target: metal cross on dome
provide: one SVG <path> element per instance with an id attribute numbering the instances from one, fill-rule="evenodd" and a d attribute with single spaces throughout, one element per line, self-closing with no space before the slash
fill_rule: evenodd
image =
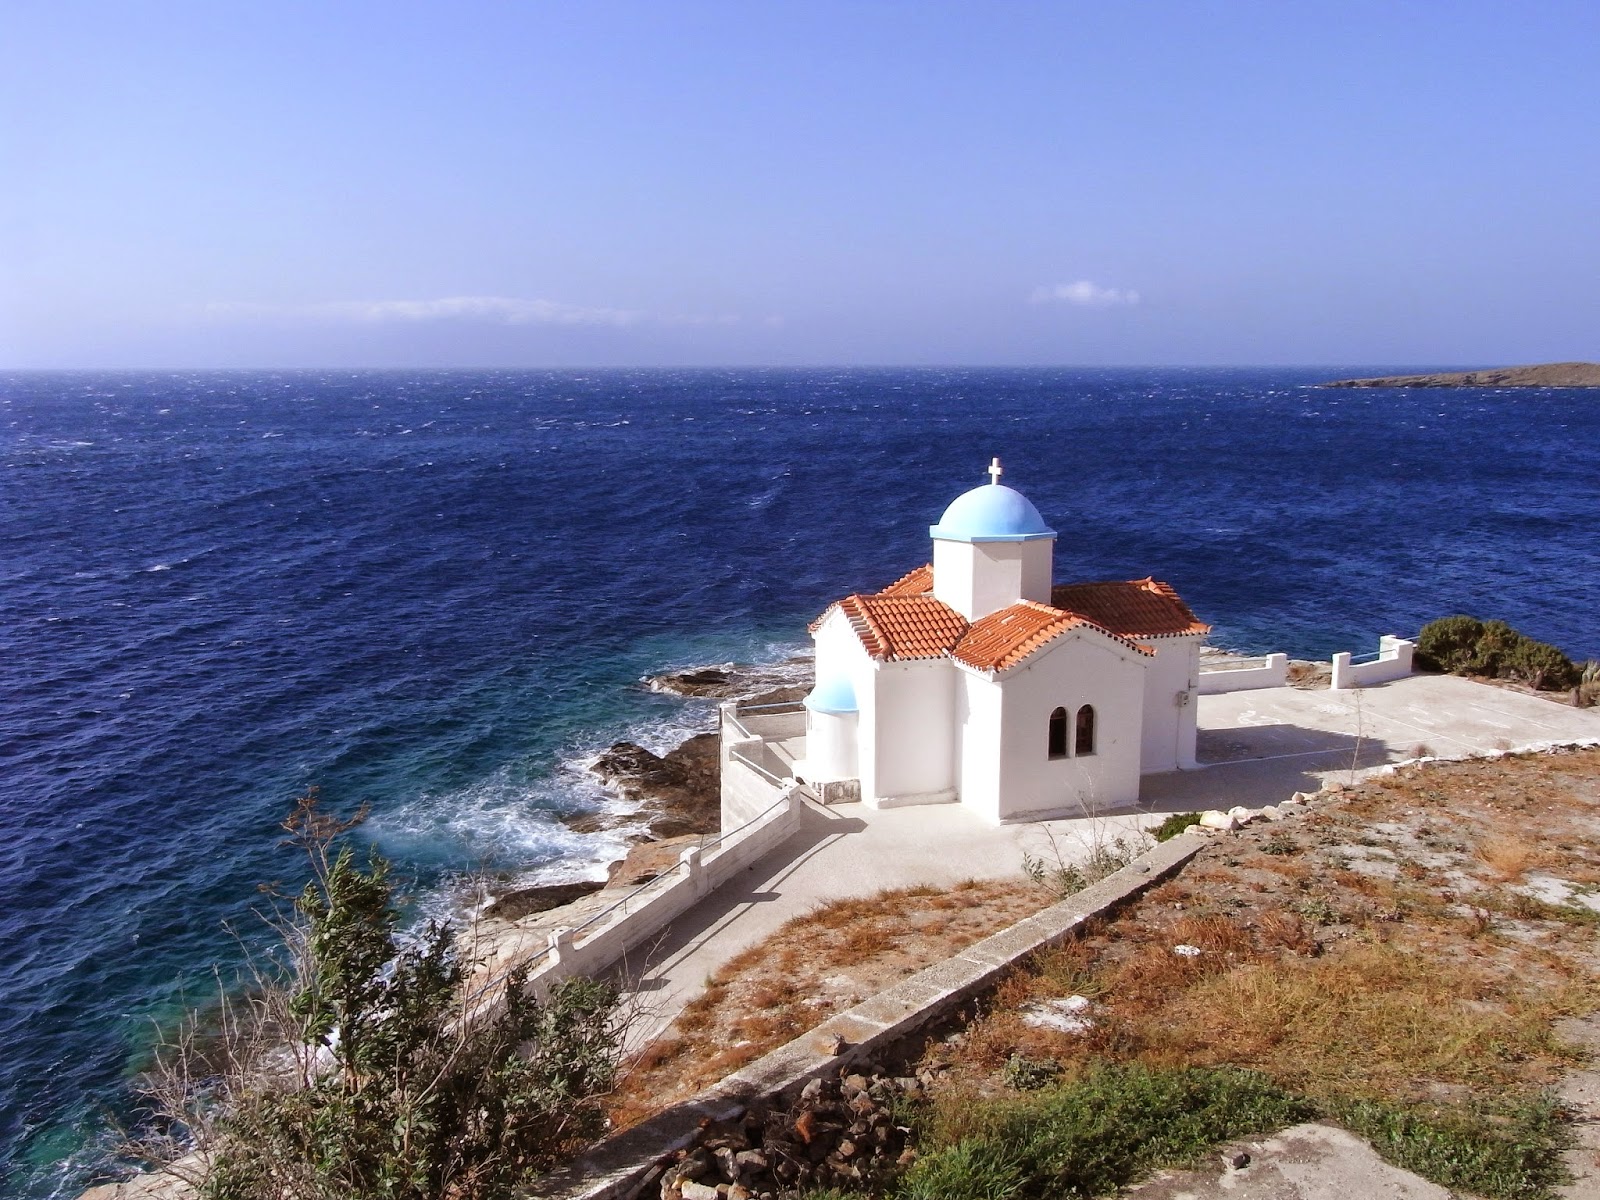
<path id="1" fill-rule="evenodd" d="M 987 470 L 991 477 L 991 483 L 995 485 L 999 484 L 1003 471 L 999 457 L 994 457 L 990 465 Z"/>

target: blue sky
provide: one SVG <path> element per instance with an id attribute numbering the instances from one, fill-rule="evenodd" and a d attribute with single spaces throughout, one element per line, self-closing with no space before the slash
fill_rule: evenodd
<path id="1" fill-rule="evenodd" d="M 10 0 L 0 45 L 0 367 L 780 364 L 1488 364 L 1600 356 L 1600 4 L 1447 2 L 919 3 L 476 2 L 164 3 Z"/>

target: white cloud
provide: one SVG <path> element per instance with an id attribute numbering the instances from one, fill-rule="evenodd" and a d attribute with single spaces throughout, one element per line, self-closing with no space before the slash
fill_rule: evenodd
<path id="1" fill-rule="evenodd" d="M 1095 307 L 1130 306 L 1138 304 L 1140 298 L 1138 292 L 1134 290 L 1102 287 L 1088 280 L 1080 280 L 1075 282 L 1036 287 L 1030 297 L 1030 303 L 1066 303 L 1084 307 Z"/>
<path id="2" fill-rule="evenodd" d="M 451 321 L 501 325 L 588 326 L 623 328 L 644 324 L 701 326 L 739 324 L 740 317 L 729 315 L 710 316 L 650 313 L 638 310 L 574 305 L 549 300 L 490 296 L 459 296 L 420 300 L 339 301 L 294 305 L 217 302 L 206 306 L 207 315 L 225 319 L 283 318 L 321 322 L 363 324 L 414 324 Z"/>

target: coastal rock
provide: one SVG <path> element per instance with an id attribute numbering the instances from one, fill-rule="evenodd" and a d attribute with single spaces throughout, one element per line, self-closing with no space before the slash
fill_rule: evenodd
<path id="1" fill-rule="evenodd" d="M 1389 387 L 1412 388 L 1471 387 L 1600 388 L 1600 364 L 1585 362 L 1563 362 L 1536 365 L 1457 372 L 1348 379 L 1330 382 L 1320 386 L 1344 388 Z"/>
<path id="2" fill-rule="evenodd" d="M 1232 831 L 1238 827 L 1238 822 L 1231 814 L 1217 810 L 1208 810 L 1201 815 L 1198 824 L 1201 828 L 1223 831 Z"/>
<path id="3" fill-rule="evenodd" d="M 651 691 L 693 698 L 722 700 L 735 699 L 777 703 L 800 698 L 809 688 L 812 670 L 812 655 L 794 655 L 777 663 L 759 664 L 722 663 L 647 676 L 643 682 Z"/>
<path id="4" fill-rule="evenodd" d="M 701 835 L 691 834 L 637 844 L 631 848 L 625 858 L 612 864 L 609 870 L 606 888 L 624 888 L 638 885 L 675 869 L 684 850 L 705 840 Z"/>
<path id="5" fill-rule="evenodd" d="M 582 881 L 580 882 L 535 886 L 508 891 L 496 897 L 482 912 L 485 917 L 507 921 L 512 921 L 567 905 L 606 886 L 601 881 Z"/>
<path id="6" fill-rule="evenodd" d="M 1332 676 L 1332 666 L 1331 661 L 1292 659 L 1288 662 L 1287 681 L 1289 686 L 1305 690 L 1319 690 L 1328 688 L 1331 684 Z"/>
<path id="7" fill-rule="evenodd" d="M 595 760 L 590 769 L 605 786 L 623 799 L 638 802 L 648 822 L 650 837 L 658 839 L 679 837 L 690 834 L 716 834 L 720 824 L 720 744 L 716 733 L 694 735 L 663 757 L 631 742 L 617 742 Z M 567 826 L 583 831 L 607 827 L 605 816 L 589 812 L 564 819 Z M 615 824 L 627 818 L 613 816 L 608 823 Z"/>

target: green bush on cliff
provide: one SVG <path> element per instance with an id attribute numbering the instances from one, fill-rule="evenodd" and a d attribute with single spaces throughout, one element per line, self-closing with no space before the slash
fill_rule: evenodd
<path id="1" fill-rule="evenodd" d="M 1416 643 L 1415 658 L 1418 665 L 1428 669 L 1452 673 L 1465 673 L 1471 670 L 1475 660 L 1477 644 L 1483 630 L 1483 622 L 1469 616 L 1456 615 L 1437 619 L 1422 627 Z"/>
<path id="2" fill-rule="evenodd" d="M 560 982 L 542 1003 L 524 994 L 520 975 L 507 982 L 503 1003 L 475 1016 L 463 1000 L 463 965 L 449 926 L 433 923 L 419 937 L 402 939 L 388 865 L 376 857 L 362 868 L 348 847 L 332 854 L 330 842 L 351 825 L 319 814 L 313 795 L 285 822 L 293 841 L 310 851 L 315 876 L 295 900 L 285 923 L 287 976 L 260 990 L 252 1018 L 226 1027 L 226 1067 L 209 1100 L 196 1104 L 190 1079 L 184 1118 L 210 1163 L 200 1193 L 211 1200 L 482 1199 L 504 1195 L 602 1132 L 605 1119 L 598 1099 L 612 1084 L 620 1044 L 616 994 L 609 986 L 582 978 Z"/>
<path id="3" fill-rule="evenodd" d="M 1578 686 L 1580 670 L 1556 647 L 1528 638 L 1502 620 L 1481 621 L 1466 615 L 1455 615 L 1433 621 L 1422 628 L 1417 639 L 1416 662 L 1425 668 L 1444 672 L 1520 680 L 1535 689 L 1563 689 Z"/>

